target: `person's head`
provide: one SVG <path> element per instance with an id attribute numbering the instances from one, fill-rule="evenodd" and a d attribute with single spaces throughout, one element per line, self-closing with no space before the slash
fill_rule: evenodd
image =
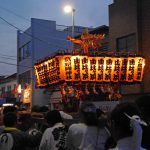
<path id="1" fill-rule="evenodd" d="M 17 117 L 16 113 L 10 112 L 8 113 L 6 113 L 3 118 L 3 122 L 6 127 L 15 127 L 17 123 Z"/>
<path id="2" fill-rule="evenodd" d="M 84 123 L 89 126 L 97 126 L 98 124 L 97 110 L 94 104 L 90 102 L 83 102 L 80 107 L 79 112 L 80 110 L 80 114 L 82 118 Z"/>
<path id="3" fill-rule="evenodd" d="M 48 106 L 41 106 L 40 108 L 40 112 L 44 113 L 49 111 L 49 110 Z"/>
<path id="4" fill-rule="evenodd" d="M 40 106 L 36 105 L 34 105 L 33 107 L 32 105 L 31 112 L 40 112 Z"/>
<path id="5" fill-rule="evenodd" d="M 4 115 L 10 112 L 17 113 L 17 108 L 14 106 L 6 106 L 5 108 L 4 106 L 3 113 Z"/>
<path id="6" fill-rule="evenodd" d="M 125 114 L 129 115 L 130 116 L 136 115 L 140 116 L 140 112 L 138 108 L 134 103 L 124 102 L 125 103 L 121 103 L 116 106 L 112 111 L 110 116 L 111 122 L 112 132 L 114 137 L 116 141 L 122 138 L 132 136 L 133 132 L 133 131 L 130 126 L 130 120 Z"/>
<path id="7" fill-rule="evenodd" d="M 108 119 L 107 121 L 108 117 L 107 114 L 104 112 L 99 108 L 96 109 L 98 119 L 99 121 L 99 127 L 103 127 L 107 125 L 107 123 Z"/>
<path id="8" fill-rule="evenodd" d="M 139 108 L 141 112 L 143 118 L 146 119 L 147 122 L 149 120 L 150 123 L 150 96 L 148 95 L 145 96 L 143 96 L 137 99 L 135 102 Z"/>
<path id="9" fill-rule="evenodd" d="M 46 116 L 45 118 L 47 122 L 50 126 L 53 126 L 57 123 L 63 123 L 63 120 L 61 116 L 59 111 L 57 110 L 51 110 L 53 111 L 49 111 Z"/>
<path id="10" fill-rule="evenodd" d="M 32 119 L 31 114 L 25 113 L 26 114 L 22 114 L 19 116 L 19 120 L 18 121 L 20 122 L 18 127 L 19 127 L 20 130 L 25 131 L 26 131 L 33 126 L 34 122 L 33 117 Z"/>

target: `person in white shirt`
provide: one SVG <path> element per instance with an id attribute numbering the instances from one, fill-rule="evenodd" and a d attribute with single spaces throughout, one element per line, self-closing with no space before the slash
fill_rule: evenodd
<path id="1" fill-rule="evenodd" d="M 72 120 L 74 118 L 72 116 L 68 114 L 63 111 L 59 111 L 62 118 L 63 119 Z"/>
<path id="2" fill-rule="evenodd" d="M 53 110 L 49 112 L 48 111 L 46 118 L 47 122 L 50 126 L 50 128 L 47 128 L 44 133 L 42 137 L 42 139 L 40 145 L 39 150 L 66 150 L 66 146 L 65 144 L 66 140 L 66 136 L 68 131 L 67 127 L 63 124 L 63 121 L 61 116 L 58 110 Z"/>
<path id="3" fill-rule="evenodd" d="M 98 119 L 96 111 L 96 108 L 94 104 L 90 102 L 86 102 L 82 103 L 79 109 L 82 120 L 82 123 L 74 124 L 71 125 L 69 129 L 66 143 L 69 150 L 104 150 L 106 140 L 108 139 L 109 135 L 108 131 L 106 128 L 102 127 L 100 128 L 98 125 Z"/>
<path id="4" fill-rule="evenodd" d="M 118 104 L 113 110 L 112 109 L 110 120 L 111 118 L 111 125 L 113 137 L 117 144 L 115 148 L 108 150 L 140 150 L 142 149 L 141 145 L 142 137 L 142 128 L 140 122 L 139 123 L 140 117 L 140 112 L 138 108 L 137 108 L 135 104 L 127 102 L 126 102 Z M 135 117 L 138 117 L 138 119 L 135 119 Z"/>

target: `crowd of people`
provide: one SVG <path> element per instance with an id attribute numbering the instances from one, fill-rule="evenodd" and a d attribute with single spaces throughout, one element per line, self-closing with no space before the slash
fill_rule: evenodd
<path id="1" fill-rule="evenodd" d="M 121 102 L 110 112 L 104 112 L 98 108 L 91 102 L 87 101 L 83 101 L 79 107 L 79 113 L 80 118 L 76 119 L 71 115 L 59 110 L 51 110 L 45 106 L 41 107 L 35 106 L 31 109 L 31 112 L 27 112 L 23 110 L 18 110 L 16 107 L 12 106 L 5 107 L 2 114 L 0 119 L 2 120 L 0 127 L 0 150 L 150 150 L 150 144 L 149 140 L 150 130 L 150 96 L 144 96 L 139 98 L 134 102 Z"/>

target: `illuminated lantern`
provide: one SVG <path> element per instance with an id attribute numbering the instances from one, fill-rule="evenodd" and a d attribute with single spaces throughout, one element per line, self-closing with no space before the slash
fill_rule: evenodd
<path id="1" fill-rule="evenodd" d="M 134 81 L 140 81 L 141 83 L 143 76 L 145 63 L 145 59 L 141 57 L 137 57 L 135 58 L 136 62 L 135 67 L 134 77 Z"/>
<path id="2" fill-rule="evenodd" d="M 65 81 L 66 77 L 64 63 L 65 65 L 64 58 L 63 56 L 56 56 L 56 70 L 57 78 L 58 78 L 57 82 L 64 81 Z"/>
<path id="3" fill-rule="evenodd" d="M 80 72 L 81 68 L 80 70 L 81 66 L 81 57 L 79 56 L 72 56 L 71 59 L 72 73 L 72 80 L 75 81 L 80 81 Z"/>
<path id="4" fill-rule="evenodd" d="M 145 59 L 141 57 L 99 57 L 91 56 L 69 55 L 59 55 L 52 58 L 46 59 L 44 62 L 42 59 L 41 63 L 37 63 L 35 66 L 34 65 L 37 84 L 38 87 L 43 87 L 49 85 L 57 84 L 65 82 L 97 82 L 127 82 L 142 81 L 144 70 L 145 63 Z"/>
<path id="5" fill-rule="evenodd" d="M 110 57 L 105 57 L 104 61 L 105 59 L 104 64 L 104 72 L 103 81 L 108 82 L 112 81 L 111 80 L 111 74 L 112 76 L 111 72 L 112 74 L 112 69 L 113 59 Z"/>
<path id="6" fill-rule="evenodd" d="M 124 57 L 120 58 L 121 60 L 121 69 L 120 70 L 119 81 L 124 82 L 126 81 L 127 75 L 127 68 L 128 58 Z"/>
<path id="7" fill-rule="evenodd" d="M 97 58 L 95 57 L 90 57 L 88 58 L 89 60 L 89 66 L 88 70 L 89 72 L 88 71 L 89 77 L 89 81 L 94 81 L 92 82 L 96 81 L 96 77 L 97 63 Z"/>
<path id="8" fill-rule="evenodd" d="M 89 68 L 89 61 L 88 56 L 83 56 L 81 59 L 80 73 L 81 81 L 89 81 L 89 70 L 88 72 Z"/>
<path id="9" fill-rule="evenodd" d="M 97 76 L 96 77 L 96 81 L 101 82 L 103 81 L 104 75 L 104 57 L 98 57 L 97 60 L 97 68 L 96 72 Z"/>
<path id="10" fill-rule="evenodd" d="M 121 58 L 119 58 L 115 57 L 117 58 L 112 58 L 113 62 L 112 60 L 112 70 L 111 81 L 116 82 L 118 82 L 120 78 L 120 74 L 121 68 L 122 63 Z"/>
<path id="11" fill-rule="evenodd" d="M 127 70 L 127 74 L 126 81 L 129 82 L 133 82 L 134 78 L 135 68 L 136 58 L 132 57 L 128 57 Z"/>
<path id="12" fill-rule="evenodd" d="M 64 73 L 65 81 L 72 81 L 72 67 L 71 56 L 69 55 L 65 55 L 63 58 L 63 64 L 61 64 L 62 69 L 64 66 Z"/>

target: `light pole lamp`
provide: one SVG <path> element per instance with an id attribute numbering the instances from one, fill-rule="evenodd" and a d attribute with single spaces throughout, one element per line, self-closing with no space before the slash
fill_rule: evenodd
<path id="1" fill-rule="evenodd" d="M 67 13 L 72 13 L 72 37 L 74 37 L 74 33 L 75 21 L 75 9 L 73 8 L 69 5 L 68 5 L 64 7 L 64 11 Z"/>
<path id="2" fill-rule="evenodd" d="M 72 37 L 74 37 L 75 24 L 75 9 L 73 7 L 72 12 Z"/>

